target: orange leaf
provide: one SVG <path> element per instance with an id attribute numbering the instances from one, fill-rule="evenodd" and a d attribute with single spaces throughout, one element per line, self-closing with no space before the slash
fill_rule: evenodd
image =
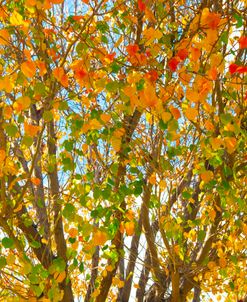
<path id="1" fill-rule="evenodd" d="M 191 59 L 193 62 L 197 62 L 201 55 L 201 53 L 200 49 L 193 47 L 191 47 L 191 51 L 190 56 L 191 54 Z"/>
<path id="2" fill-rule="evenodd" d="M 185 110 L 185 115 L 188 119 L 189 120 L 194 122 L 197 118 L 198 114 L 198 110 L 196 108 L 192 108 L 190 107 Z"/>
<path id="3" fill-rule="evenodd" d="M 243 36 L 239 38 L 239 41 L 238 39 L 240 49 L 242 49 L 247 48 L 247 36 Z"/>
<path id="4" fill-rule="evenodd" d="M 32 177 L 31 180 L 31 181 L 34 185 L 39 186 L 41 182 L 41 180 L 40 179 L 36 177 Z"/>
<path id="5" fill-rule="evenodd" d="M 40 127 L 38 126 L 34 126 L 36 125 L 29 124 L 25 122 L 24 123 L 24 127 L 25 133 L 29 136 L 33 137 L 37 135 L 37 134 L 40 130 Z"/>
<path id="6" fill-rule="evenodd" d="M 7 45 L 9 42 L 10 36 L 8 30 L 4 29 L 0 29 L 0 44 L 3 45 Z"/>
<path id="7" fill-rule="evenodd" d="M 100 245 L 104 245 L 108 238 L 107 239 L 107 234 L 104 232 L 100 230 L 96 230 L 98 231 L 94 232 L 92 242 L 94 246 Z"/>
<path id="8" fill-rule="evenodd" d="M 172 106 L 170 106 L 169 109 L 172 114 L 173 115 L 175 119 L 179 119 L 181 115 L 179 109 L 176 108 Z"/>
<path id="9" fill-rule="evenodd" d="M 201 173 L 201 179 L 206 183 L 207 183 L 212 180 L 214 176 L 212 171 L 208 170 Z"/>
<path id="10" fill-rule="evenodd" d="M 31 78 L 35 75 L 36 71 L 36 66 L 34 62 L 32 61 L 27 61 L 21 64 L 21 70 L 26 77 L 30 77 Z"/>
<path id="11" fill-rule="evenodd" d="M 76 237 L 78 234 L 78 230 L 75 228 L 71 228 L 68 232 L 70 237 L 72 238 L 76 238 Z"/>
<path id="12" fill-rule="evenodd" d="M 210 70 L 209 68 L 208 75 L 211 80 L 216 80 L 217 78 L 218 70 L 217 72 L 217 67 L 213 66 L 215 67 L 212 67 Z"/>
<path id="13" fill-rule="evenodd" d="M 60 4 L 64 2 L 64 0 L 49 0 L 50 3 L 55 4 Z"/>
<path id="14" fill-rule="evenodd" d="M 108 114 L 106 114 L 104 113 L 100 115 L 100 119 L 105 123 L 107 123 L 111 120 L 111 116 Z"/>
<path id="15" fill-rule="evenodd" d="M 127 235 L 129 236 L 133 236 L 135 232 L 135 223 L 132 221 L 128 222 L 126 222 L 125 225 L 125 230 Z"/>
<path id="16" fill-rule="evenodd" d="M 232 137 L 227 137 L 224 139 L 226 148 L 228 153 L 231 154 L 234 152 L 237 146 L 237 142 L 236 138 Z"/>
<path id="17" fill-rule="evenodd" d="M 63 76 L 65 73 L 64 74 L 64 69 L 61 67 L 56 67 L 52 72 L 54 76 L 57 81 L 61 82 L 61 80 Z"/>

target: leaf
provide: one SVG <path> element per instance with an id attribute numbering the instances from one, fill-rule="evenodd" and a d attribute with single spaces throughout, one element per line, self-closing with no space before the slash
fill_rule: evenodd
<path id="1" fill-rule="evenodd" d="M 168 62 L 168 66 L 171 71 L 175 72 L 177 69 L 177 67 L 180 61 L 179 61 L 177 57 L 175 57 L 171 58 Z"/>
<path id="2" fill-rule="evenodd" d="M 198 110 L 196 108 L 192 108 L 190 107 L 185 110 L 185 115 L 188 119 L 189 120 L 194 122 L 197 120 L 198 114 Z"/>
<path id="3" fill-rule="evenodd" d="M 31 181 L 34 185 L 39 186 L 41 182 L 41 180 L 40 179 L 36 177 L 32 177 L 31 180 Z"/>
<path id="4" fill-rule="evenodd" d="M 12 238 L 4 237 L 2 240 L 2 245 L 6 248 L 13 248 L 14 246 L 14 240 Z"/>
<path id="5" fill-rule="evenodd" d="M 1 270 L 6 266 L 7 262 L 5 257 L 4 256 L 0 256 L 0 270 Z"/>
<path id="6" fill-rule="evenodd" d="M 72 220 L 73 219 L 76 212 L 76 210 L 74 206 L 75 205 L 73 205 L 69 203 L 67 203 L 64 208 L 63 211 L 63 216 L 69 220 Z"/>
<path id="7" fill-rule="evenodd" d="M 16 112 L 18 113 L 29 108 L 31 104 L 31 99 L 27 96 L 23 96 L 18 98 L 17 99 L 13 106 Z"/>
<path id="8" fill-rule="evenodd" d="M 93 233 L 92 244 L 95 246 L 102 245 L 106 244 L 105 243 L 108 239 L 108 237 L 106 233 L 98 229 L 99 230 L 97 230 Z"/>
<path id="9" fill-rule="evenodd" d="M 10 34 L 9 34 L 8 30 L 4 29 L 0 29 L 0 45 L 8 45 L 9 43 L 10 38 Z"/>
<path id="10" fill-rule="evenodd" d="M 167 123 L 172 117 L 171 113 L 169 112 L 162 112 L 161 116 L 164 123 Z"/>
<path id="11" fill-rule="evenodd" d="M 138 0 L 138 8 L 141 12 L 145 11 L 146 7 L 145 2 L 144 4 L 144 0 Z"/>
<path id="12" fill-rule="evenodd" d="M 36 126 L 36 125 L 29 124 L 26 122 L 24 122 L 24 128 L 26 135 L 27 135 L 31 137 L 33 137 L 37 135 L 40 130 L 40 126 Z"/>
<path id="13" fill-rule="evenodd" d="M 55 273 L 54 275 L 54 279 L 59 283 L 62 283 L 63 281 L 66 277 L 66 273 L 67 272 L 63 271 L 59 273 Z"/>
<path id="14" fill-rule="evenodd" d="M 179 109 L 172 106 L 170 106 L 169 109 L 172 114 L 177 121 L 181 116 Z"/>
<path id="15" fill-rule="evenodd" d="M 127 46 L 126 45 L 126 49 L 127 51 L 130 56 L 135 56 L 136 54 L 139 50 L 139 46 L 136 44 L 131 44 Z"/>
<path id="16" fill-rule="evenodd" d="M 21 64 L 21 70 L 25 76 L 29 78 L 33 78 L 36 73 L 36 66 L 34 62 L 32 61 L 27 61 Z"/>
<path id="17" fill-rule="evenodd" d="M 238 39 L 240 49 L 242 49 L 247 48 L 247 36 L 243 36 L 239 38 L 239 41 Z"/>
<path id="18" fill-rule="evenodd" d="M 70 228 L 68 232 L 70 237 L 72 238 L 76 238 L 78 234 L 78 230 L 75 228 Z"/>
<path id="19" fill-rule="evenodd" d="M 226 148 L 228 153 L 231 154 L 236 150 L 237 145 L 237 141 L 235 137 L 227 137 L 224 139 Z"/>
<path id="20" fill-rule="evenodd" d="M 186 49 L 179 49 L 177 53 L 177 55 L 181 60 L 185 60 L 188 56 L 188 50 Z"/>
<path id="21" fill-rule="evenodd" d="M 201 175 L 201 179 L 206 183 L 207 183 L 213 179 L 214 177 L 213 172 L 209 170 L 203 172 L 199 175 Z"/>
<path id="22" fill-rule="evenodd" d="M 22 16 L 15 10 L 14 10 L 11 15 L 9 20 L 11 25 L 15 26 L 24 25 L 25 23 Z"/>
<path id="23" fill-rule="evenodd" d="M 213 220 L 214 222 L 216 215 L 216 211 L 213 209 L 211 209 L 208 214 L 212 222 Z"/>
<path id="24" fill-rule="evenodd" d="M 130 222 L 126 222 L 124 225 L 125 230 L 127 235 L 129 236 L 133 236 L 135 232 L 135 225 L 134 221 L 128 221 Z"/>

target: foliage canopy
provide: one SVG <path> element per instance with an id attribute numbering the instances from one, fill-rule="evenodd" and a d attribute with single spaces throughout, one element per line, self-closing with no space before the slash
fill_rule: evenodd
<path id="1" fill-rule="evenodd" d="M 168 301 L 175 302 L 208 300 L 210 292 L 228 302 L 244 299 L 247 294 L 246 245 L 247 241 L 246 196 L 247 72 L 246 58 L 247 54 L 247 1 L 221 0 L 140 0 L 136 1 L 82 0 L 2 0 L 0 6 L 0 203 L 0 301 L 57 301 L 70 302 L 79 297 L 87 302 L 120 301 Z"/>

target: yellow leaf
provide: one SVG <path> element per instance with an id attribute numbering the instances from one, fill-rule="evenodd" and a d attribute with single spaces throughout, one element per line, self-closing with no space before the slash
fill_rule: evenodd
<path id="1" fill-rule="evenodd" d="M 30 273 L 32 270 L 32 265 L 30 263 L 26 262 L 25 262 L 22 268 L 22 273 L 26 275 Z"/>
<path id="2" fill-rule="evenodd" d="M 222 138 L 218 137 L 214 137 L 216 138 L 211 138 L 210 140 L 213 150 L 217 150 L 222 148 L 226 145 L 225 144 Z"/>
<path id="3" fill-rule="evenodd" d="M 96 289 L 95 289 L 93 293 L 91 295 L 92 298 L 96 298 L 100 293 L 100 289 L 98 288 Z"/>
<path id="4" fill-rule="evenodd" d="M 114 283 L 112 284 L 118 287 L 118 288 L 122 288 L 124 285 L 124 281 L 121 280 L 117 277 L 113 277 L 112 283 Z"/>
<path id="5" fill-rule="evenodd" d="M 7 264 L 11 266 L 12 265 L 15 263 L 15 255 L 13 254 L 9 254 L 6 258 Z"/>
<path id="6" fill-rule="evenodd" d="M 156 175 L 153 173 L 149 178 L 149 183 L 153 185 L 157 184 L 156 183 Z"/>
<path id="7" fill-rule="evenodd" d="M 195 122 L 197 118 L 198 114 L 198 110 L 194 108 L 189 107 L 189 109 L 188 107 L 185 111 L 185 115 L 188 119 L 189 120 Z"/>
<path id="8" fill-rule="evenodd" d="M 12 12 L 11 16 L 9 20 L 10 20 L 10 24 L 16 26 L 23 25 L 25 24 L 22 16 L 16 11 L 15 11 L 13 12 Z"/>
<path id="9" fill-rule="evenodd" d="M 171 113 L 167 112 L 163 112 L 161 115 L 162 119 L 164 123 L 167 123 L 172 117 Z"/>
<path id="10" fill-rule="evenodd" d="M 102 128 L 102 124 L 96 119 L 92 119 L 91 121 L 90 119 L 90 129 L 93 130 L 98 130 Z"/>
<path id="11" fill-rule="evenodd" d="M 44 238 L 42 238 L 41 241 L 43 244 L 48 244 L 48 240 L 47 240 Z"/>
<path id="12" fill-rule="evenodd" d="M 26 109 L 30 107 L 31 103 L 31 99 L 27 96 L 21 96 L 23 97 L 19 97 L 16 101 L 13 106 L 17 113 L 21 112 L 21 111 Z"/>
<path id="13" fill-rule="evenodd" d="M 214 126 L 213 123 L 207 120 L 205 123 L 205 128 L 209 131 L 213 131 L 214 130 Z"/>

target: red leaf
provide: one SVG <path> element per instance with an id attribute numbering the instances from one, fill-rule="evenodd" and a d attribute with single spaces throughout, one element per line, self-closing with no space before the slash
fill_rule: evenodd
<path id="1" fill-rule="evenodd" d="M 235 73 L 238 67 L 238 65 L 233 63 L 234 64 L 230 64 L 229 69 L 230 73 L 233 74 Z"/>
<path id="2" fill-rule="evenodd" d="M 128 53 L 130 56 L 134 56 L 139 50 L 139 46 L 136 44 L 131 44 L 127 46 L 126 49 Z"/>
<path id="3" fill-rule="evenodd" d="M 158 74 L 157 71 L 153 70 L 152 70 L 148 72 L 147 72 L 145 76 L 145 77 L 151 81 L 151 82 L 155 82 L 158 78 Z"/>
<path id="4" fill-rule="evenodd" d="M 247 100 L 247 92 L 246 90 L 244 100 Z"/>
<path id="5" fill-rule="evenodd" d="M 138 0 L 138 7 L 140 11 L 145 11 L 146 7 L 145 3 L 141 0 Z"/>
<path id="6" fill-rule="evenodd" d="M 188 56 L 188 50 L 186 49 L 181 49 L 177 52 L 177 56 L 182 60 L 185 60 Z"/>
<path id="7" fill-rule="evenodd" d="M 179 63 L 179 60 L 175 57 L 171 58 L 168 62 L 168 67 L 169 67 L 171 71 L 175 72 Z"/>
<path id="8" fill-rule="evenodd" d="M 207 23 L 210 29 L 217 29 L 218 26 L 220 22 L 220 15 L 216 13 L 210 13 L 208 17 L 208 19 Z"/>
<path id="9" fill-rule="evenodd" d="M 244 36 L 240 37 L 238 41 L 239 43 L 240 49 L 242 49 L 247 48 L 247 36 Z"/>
<path id="10" fill-rule="evenodd" d="M 246 73 L 247 71 L 247 66 L 240 66 L 234 63 L 232 64 L 230 64 L 229 69 L 229 70 L 231 74 L 238 73 Z"/>

